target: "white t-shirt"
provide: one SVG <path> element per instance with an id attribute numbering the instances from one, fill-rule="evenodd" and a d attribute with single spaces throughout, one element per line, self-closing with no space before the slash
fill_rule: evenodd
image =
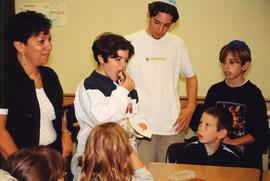
<path id="1" fill-rule="evenodd" d="M 176 134 L 175 129 L 173 126 L 180 112 L 180 104 L 178 90 L 179 75 L 181 75 L 188 78 L 194 76 L 194 74 L 187 49 L 182 39 L 170 33 L 166 33 L 165 36 L 158 40 L 153 38 L 147 34 L 145 30 L 143 30 L 125 37 L 130 40 L 135 49 L 135 53 L 129 62 L 128 67 L 128 71 L 130 75 L 135 81 L 136 87 L 139 97 L 139 111 L 144 112 L 146 116 L 146 120 L 149 124 L 149 128 L 153 131 L 153 134 L 164 135 L 172 135 Z"/>

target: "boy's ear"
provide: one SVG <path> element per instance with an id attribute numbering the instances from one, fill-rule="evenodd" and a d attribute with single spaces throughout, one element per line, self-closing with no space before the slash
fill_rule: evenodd
<path id="1" fill-rule="evenodd" d="M 97 57 L 100 64 L 104 64 L 105 62 L 103 57 L 101 56 L 103 55 L 98 55 Z"/>
<path id="2" fill-rule="evenodd" d="M 226 129 L 222 129 L 218 131 L 218 137 L 219 139 L 223 139 L 227 136 L 228 132 Z"/>
<path id="3" fill-rule="evenodd" d="M 21 53 L 22 51 L 23 53 L 24 49 L 25 44 L 21 42 L 17 41 L 14 41 L 13 44 L 16 50 Z"/>
<path id="4" fill-rule="evenodd" d="M 242 65 L 242 70 L 245 71 L 249 68 L 250 64 L 250 62 L 248 60 L 247 63 L 246 61 L 244 65 Z"/>

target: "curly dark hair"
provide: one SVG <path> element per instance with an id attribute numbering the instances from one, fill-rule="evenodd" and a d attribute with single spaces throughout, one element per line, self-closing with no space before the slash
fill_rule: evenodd
<path id="1" fill-rule="evenodd" d="M 101 55 L 103 58 L 105 62 L 107 62 L 109 57 L 111 58 L 115 58 L 118 57 L 117 51 L 120 50 L 128 50 L 129 52 L 129 59 L 134 53 L 134 48 L 130 42 L 131 41 L 126 40 L 123 36 L 108 32 L 104 32 L 106 33 L 103 33 L 96 38 L 92 46 L 92 50 L 94 55 L 95 60 L 99 63 L 98 59 L 98 55 Z"/>
<path id="2" fill-rule="evenodd" d="M 46 35 L 48 34 L 52 26 L 52 21 L 42 14 L 34 11 L 23 11 L 13 16 L 10 20 L 7 27 L 7 32 L 8 40 L 11 42 L 18 41 L 23 43 L 27 43 L 27 40 L 32 36 L 37 36 L 42 32 Z"/>

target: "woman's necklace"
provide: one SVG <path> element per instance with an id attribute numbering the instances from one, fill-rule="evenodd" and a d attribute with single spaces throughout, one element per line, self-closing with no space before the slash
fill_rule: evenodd
<path id="1" fill-rule="evenodd" d="M 24 70 L 30 79 L 32 79 L 35 83 L 35 87 L 37 88 L 41 88 L 43 87 L 41 74 L 40 73 L 38 67 L 33 67 L 29 66 L 23 58 L 21 54 L 20 56 L 19 54 L 18 59 Z"/>

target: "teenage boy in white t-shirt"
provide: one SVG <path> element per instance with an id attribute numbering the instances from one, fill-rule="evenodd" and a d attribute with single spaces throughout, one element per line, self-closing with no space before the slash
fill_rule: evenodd
<path id="1" fill-rule="evenodd" d="M 144 162 L 157 161 L 165 161 L 165 157 L 168 145 L 176 142 L 180 142 L 184 140 L 184 131 L 189 125 L 190 120 L 195 109 L 197 90 L 197 78 L 193 71 L 189 58 L 187 49 L 182 39 L 168 32 L 171 25 L 177 21 L 179 17 L 175 0 L 166 0 L 162 1 L 154 1 L 148 5 L 148 27 L 144 30 L 138 32 L 125 37 L 132 42 L 136 52 L 128 64 L 128 69 L 131 77 L 135 80 L 138 93 L 140 100 L 139 111 L 146 113 L 146 119 L 149 125 L 149 129 L 153 131 L 153 135 L 151 140 L 142 139 L 138 145 L 138 153 Z M 188 99 L 187 107 L 181 110 L 178 91 L 178 84 L 180 75 L 184 76 L 186 80 L 187 93 Z"/>

